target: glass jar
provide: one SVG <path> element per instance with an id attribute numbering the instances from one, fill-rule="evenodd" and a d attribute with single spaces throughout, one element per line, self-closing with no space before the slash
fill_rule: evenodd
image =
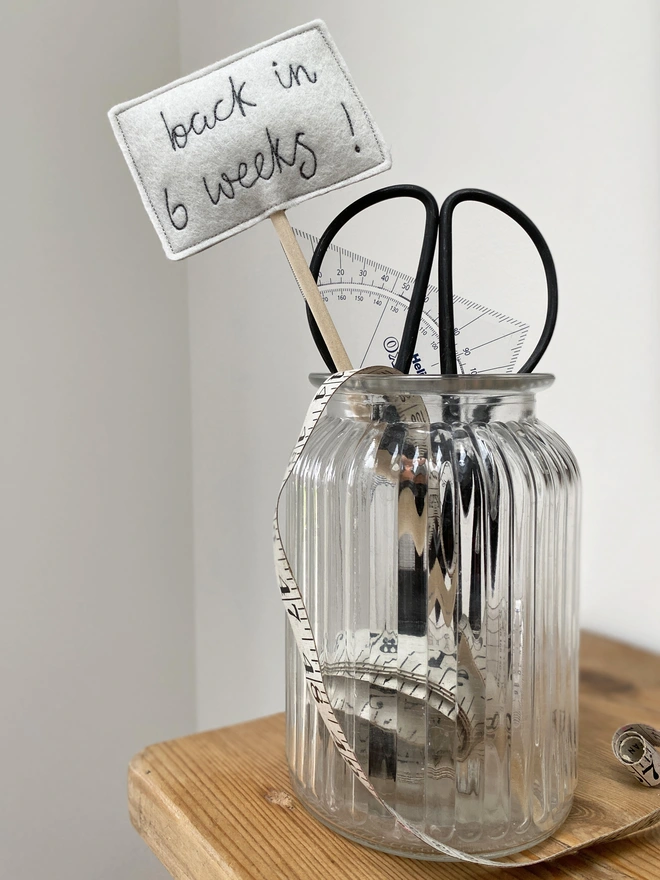
<path id="1" fill-rule="evenodd" d="M 549 374 L 489 376 L 353 376 L 335 393 L 298 461 L 285 490 L 282 524 L 286 550 L 311 619 L 328 694 L 350 744 L 377 792 L 409 822 L 439 842 L 474 855 L 495 856 L 526 849 L 550 835 L 568 815 L 577 781 L 578 585 L 580 482 L 576 460 L 563 440 L 535 417 L 535 392 L 553 383 Z M 323 823 L 356 841 L 397 855 L 444 859 L 403 828 L 355 778 L 336 749 L 308 691 L 295 642 L 287 626 L 287 757 L 297 798 Z"/>

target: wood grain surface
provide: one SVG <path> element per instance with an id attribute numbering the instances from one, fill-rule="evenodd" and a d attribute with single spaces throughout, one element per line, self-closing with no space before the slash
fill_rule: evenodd
<path id="1" fill-rule="evenodd" d="M 466 880 L 489 877 L 575 878 L 657 880 L 660 876 L 660 825 L 608 844 L 603 842 L 660 820 L 660 789 L 644 788 L 614 759 L 610 745 L 612 734 L 622 724 L 641 721 L 660 728 L 660 657 L 586 632 L 582 639 L 581 668 L 579 781 L 572 813 L 555 835 L 530 851 L 510 860 L 557 855 L 552 861 L 525 867 L 486 868 L 469 864 L 423 862 L 386 855 L 354 844 L 322 826 L 301 807 L 292 792 L 284 755 L 284 718 L 278 715 L 224 729 L 207 732 L 148 747 L 132 760 L 129 770 L 129 806 L 132 823 L 176 880 L 368 880 Z"/>

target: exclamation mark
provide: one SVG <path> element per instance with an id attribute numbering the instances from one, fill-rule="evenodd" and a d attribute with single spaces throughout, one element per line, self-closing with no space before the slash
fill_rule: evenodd
<path id="1" fill-rule="evenodd" d="M 344 102 L 341 102 L 341 105 L 345 113 L 350 130 L 351 136 L 354 138 L 355 134 L 351 118 Z M 356 153 L 360 153 L 360 147 L 356 144 L 354 148 Z"/>

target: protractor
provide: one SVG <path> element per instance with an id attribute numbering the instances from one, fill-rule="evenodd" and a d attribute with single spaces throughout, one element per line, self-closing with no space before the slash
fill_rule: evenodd
<path id="1" fill-rule="evenodd" d="M 342 340 L 355 368 L 371 365 L 394 363 L 409 304 L 414 278 L 342 247 L 332 244 L 325 255 L 319 276 L 318 285 Z M 529 329 L 526 323 L 466 298 L 454 296 L 455 337 L 458 368 L 460 373 L 512 373 Z M 439 374 L 439 338 L 437 322 L 437 287 L 429 285 L 426 296 L 426 302 L 410 373 Z M 300 230 L 294 230 L 309 264 L 318 238 Z"/>

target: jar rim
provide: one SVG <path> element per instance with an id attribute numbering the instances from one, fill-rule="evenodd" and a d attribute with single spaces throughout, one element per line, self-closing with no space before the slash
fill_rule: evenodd
<path id="1" fill-rule="evenodd" d="M 510 394 L 533 393 L 549 387 L 555 380 L 555 376 L 547 373 L 473 374 L 450 375 L 388 374 L 380 375 L 373 373 L 351 376 L 343 387 L 346 391 L 385 394 L 404 392 L 410 393 L 463 394 Z M 320 387 L 330 374 L 309 373 L 309 381 L 315 388 Z"/>

